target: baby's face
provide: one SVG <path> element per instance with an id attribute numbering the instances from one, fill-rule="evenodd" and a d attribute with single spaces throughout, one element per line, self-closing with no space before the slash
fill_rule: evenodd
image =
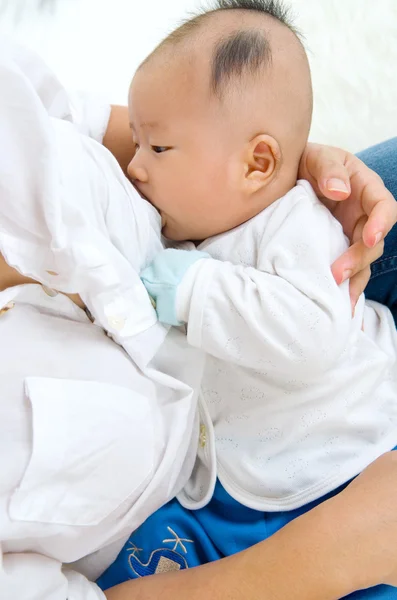
<path id="1" fill-rule="evenodd" d="M 133 138 L 136 145 L 136 153 L 128 168 L 128 174 L 141 194 L 157 208 L 162 218 L 164 236 L 174 240 L 201 240 L 234 227 L 247 219 L 244 206 L 236 190 L 236 177 L 238 173 L 239 155 L 232 132 L 219 113 L 219 108 L 211 100 L 206 80 L 201 87 L 197 83 L 197 77 L 177 67 L 166 64 L 163 70 L 151 65 L 143 66 L 136 74 L 131 85 L 129 99 L 129 114 Z"/>

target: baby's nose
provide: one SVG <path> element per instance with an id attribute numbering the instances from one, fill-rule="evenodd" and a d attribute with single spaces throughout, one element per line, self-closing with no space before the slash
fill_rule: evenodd
<path id="1" fill-rule="evenodd" d="M 134 164 L 134 160 L 132 160 L 128 166 L 127 171 L 128 174 L 132 181 L 138 181 L 143 183 L 147 183 L 148 181 L 148 175 L 146 169 L 138 165 Z"/>

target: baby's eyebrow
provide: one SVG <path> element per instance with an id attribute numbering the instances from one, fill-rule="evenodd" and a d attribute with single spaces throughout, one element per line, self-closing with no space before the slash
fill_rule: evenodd
<path id="1" fill-rule="evenodd" d="M 142 128 L 157 128 L 161 127 L 159 122 L 157 121 L 145 121 L 147 122 L 142 122 L 141 125 Z"/>
<path id="2" fill-rule="evenodd" d="M 164 126 L 159 123 L 161 122 L 155 121 L 145 121 L 139 124 L 141 128 L 152 129 L 156 128 L 159 129 L 164 129 Z M 134 125 L 130 122 L 129 125 L 130 129 L 134 131 L 135 129 Z"/>

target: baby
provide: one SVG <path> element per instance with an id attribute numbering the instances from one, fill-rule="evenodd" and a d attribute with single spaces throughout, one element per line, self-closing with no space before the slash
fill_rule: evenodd
<path id="1" fill-rule="evenodd" d="M 308 138 L 312 109 L 312 91 L 308 62 L 301 43 L 279 3 L 259 0 L 221 0 L 217 9 L 193 19 L 174 32 L 147 58 L 134 77 L 130 91 L 130 119 L 137 152 L 127 171 L 142 195 L 161 212 L 164 235 L 176 241 L 203 241 L 196 250 L 164 250 L 141 275 L 163 323 L 187 326 L 187 341 L 208 353 L 200 401 L 201 437 L 193 476 L 177 499 L 148 520 L 134 535 L 114 566 L 100 580 L 104 587 L 121 577 L 132 577 L 154 572 L 152 557 L 175 535 L 174 555 L 166 555 L 179 568 L 199 564 L 240 550 L 271 535 L 290 520 L 336 492 L 376 458 L 397 444 L 397 338 L 391 313 L 386 308 L 361 298 L 352 317 L 348 283 L 337 287 L 329 266 L 348 246 L 340 226 L 318 200 L 307 181 L 296 182 L 300 156 Z M 382 597 L 380 587 L 370 597 Z"/>

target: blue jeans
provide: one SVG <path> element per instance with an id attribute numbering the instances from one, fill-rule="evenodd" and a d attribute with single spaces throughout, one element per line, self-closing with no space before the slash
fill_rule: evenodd
<path id="1" fill-rule="evenodd" d="M 385 250 L 383 256 L 372 265 L 372 273 L 370 281 L 365 291 L 366 297 L 377 301 L 388 306 L 392 312 L 397 326 L 397 224 L 385 239 Z M 390 140 L 368 149 L 358 154 L 359 158 L 382 177 L 386 186 L 397 200 L 397 137 Z"/>

